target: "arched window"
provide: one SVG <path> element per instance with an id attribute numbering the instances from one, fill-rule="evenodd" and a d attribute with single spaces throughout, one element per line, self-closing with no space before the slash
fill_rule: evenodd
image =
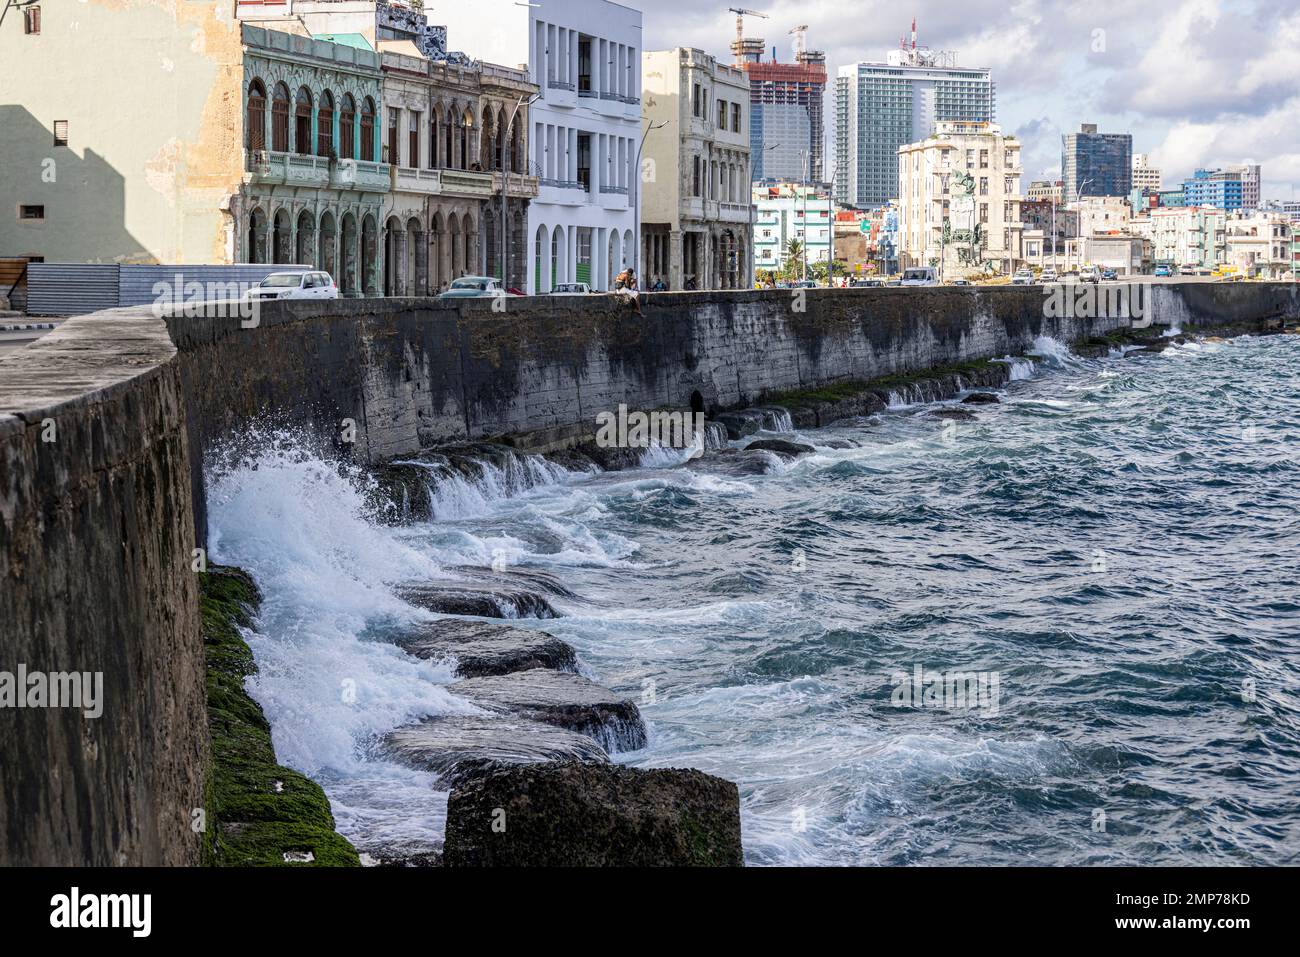
<path id="1" fill-rule="evenodd" d="M 274 94 L 272 108 L 272 150 L 276 152 L 287 152 L 289 148 L 288 118 L 289 108 L 289 92 L 287 86 L 283 83 L 278 83 L 274 89 Z"/>
<path id="2" fill-rule="evenodd" d="M 351 159 L 355 158 L 355 124 L 356 110 L 355 101 L 351 94 L 345 94 L 340 102 L 339 131 L 340 140 L 338 153 L 340 158 Z"/>
<path id="3" fill-rule="evenodd" d="M 463 128 L 459 139 L 460 151 L 460 169 L 466 170 L 470 169 L 470 144 L 473 134 L 473 114 L 467 109 L 462 118 Z"/>
<path id="4" fill-rule="evenodd" d="M 295 107 L 295 148 L 297 153 L 301 155 L 311 155 L 313 151 L 311 139 L 312 101 L 310 92 L 304 87 L 297 92 Z"/>
<path id="5" fill-rule="evenodd" d="M 375 158 L 375 105 L 373 99 L 365 97 L 362 103 L 362 108 L 360 124 L 361 153 L 360 160 L 373 162 Z"/>
<path id="6" fill-rule="evenodd" d="M 266 130 L 265 121 L 267 100 L 264 86 L 260 80 L 254 79 L 250 85 L 248 91 L 246 113 L 246 143 L 249 150 L 266 150 Z"/>
<path id="7" fill-rule="evenodd" d="M 317 155 L 327 157 L 331 155 L 334 146 L 333 139 L 334 99 L 328 90 L 321 94 L 317 112 Z"/>

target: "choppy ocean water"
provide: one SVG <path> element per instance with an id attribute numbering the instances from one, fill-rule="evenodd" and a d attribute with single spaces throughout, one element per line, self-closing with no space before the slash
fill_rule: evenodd
<path id="1" fill-rule="evenodd" d="M 652 733 L 648 748 L 616 758 L 638 766 L 693 766 L 738 782 L 749 864 L 1276 864 L 1300 861 L 1300 336 L 1189 344 L 1157 354 L 1082 361 L 1045 342 L 1044 361 L 968 420 L 942 421 L 931 406 L 897 406 L 873 420 L 795 435 L 819 451 L 762 475 L 728 475 L 660 453 L 642 471 L 564 476 L 512 497 L 490 484 L 444 489 L 435 522 L 395 530 L 370 522 L 356 479 L 290 447 L 268 448 L 255 465 L 212 477 L 211 514 L 215 557 L 252 570 L 267 593 L 259 633 L 250 640 L 262 671 L 249 687 L 271 717 L 279 758 L 324 783 L 343 832 L 363 846 L 432 847 L 440 835 L 446 797 L 432 776 L 386 763 L 373 747 L 382 733 L 421 717 L 464 710 L 447 667 L 414 660 L 383 639 L 387 628 L 424 615 L 394 597 L 394 583 L 445 576 L 451 566 L 497 563 L 551 572 L 579 598 L 554 600 L 566 617 L 530 624 L 570 640 L 593 676 L 639 700 Z M 903 695 L 919 668 L 922 677 L 974 675 L 977 700 Z"/>

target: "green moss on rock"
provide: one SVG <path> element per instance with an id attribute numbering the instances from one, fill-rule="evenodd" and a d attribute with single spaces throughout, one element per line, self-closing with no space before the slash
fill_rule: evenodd
<path id="1" fill-rule="evenodd" d="M 238 629 L 249 626 L 262 597 L 250 576 L 236 568 L 213 566 L 200 576 L 200 602 L 207 667 L 207 694 L 213 770 L 208 789 L 207 861 L 214 866 L 359 866 L 358 852 L 337 832 L 327 797 L 319 786 L 304 775 L 277 764 L 268 723 L 259 705 L 244 691 L 243 680 L 257 671 L 253 656 Z M 284 855 L 311 855 L 311 862 L 288 863 Z"/>

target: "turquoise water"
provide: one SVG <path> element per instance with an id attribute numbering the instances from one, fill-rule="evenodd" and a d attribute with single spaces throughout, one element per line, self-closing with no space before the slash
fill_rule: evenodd
<path id="1" fill-rule="evenodd" d="M 1300 862 L 1300 519 L 1300 337 L 1271 337 L 1191 344 L 1156 354 L 1085 361 L 1045 347 L 1049 359 L 969 420 L 944 422 L 927 406 L 896 408 L 872 420 L 797 435 L 818 453 L 759 475 L 724 474 L 704 463 L 566 478 L 505 499 L 496 488 L 466 487 L 444 497 L 437 522 L 394 531 L 365 521 L 363 497 L 324 464 L 300 456 L 274 457 L 213 487 L 213 522 L 221 558 L 251 567 L 269 596 L 255 650 L 264 672 L 252 688 L 271 718 L 281 759 L 323 779 L 344 830 L 363 843 L 436 842 L 444 796 L 430 777 L 390 766 L 374 755 L 374 738 L 406 720 L 459 708 L 446 670 L 407 659 L 392 646 L 358 637 L 419 614 L 392 597 L 390 584 L 464 563 L 547 569 L 579 597 L 555 600 L 565 618 L 531 623 L 573 642 L 594 677 L 641 700 L 652 743 L 617 759 L 640 766 L 694 766 L 739 783 L 747 858 L 751 864 L 1275 864 Z M 924 672 L 981 674 L 985 698 L 918 708 L 898 696 L 919 666 Z M 343 675 L 352 675 L 366 707 L 331 700 Z"/>

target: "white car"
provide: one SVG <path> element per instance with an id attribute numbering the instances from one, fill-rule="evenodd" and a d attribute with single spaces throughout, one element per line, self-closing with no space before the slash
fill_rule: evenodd
<path id="1" fill-rule="evenodd" d="M 1030 285 L 1034 283 L 1034 277 L 1032 271 L 1027 269 L 1021 269 L 1014 274 L 1012 280 L 1012 285 Z"/>
<path id="2" fill-rule="evenodd" d="M 571 283 L 562 283 L 558 284 L 551 290 L 550 295 L 558 296 L 587 295 L 591 293 L 591 289 L 588 283 L 582 282 L 573 282 Z"/>
<path id="3" fill-rule="evenodd" d="M 932 286 L 938 284 L 937 271 L 934 267 L 913 267 L 905 270 L 902 277 L 901 286 Z"/>
<path id="4" fill-rule="evenodd" d="M 248 292 L 248 298 L 263 301 L 271 299 L 339 299 L 338 289 L 329 273 L 314 271 L 302 272 L 278 272 L 270 274 Z"/>
<path id="5" fill-rule="evenodd" d="M 1043 269 L 1040 278 L 1041 282 L 1046 283 L 1051 283 L 1059 281 L 1055 268 L 1050 266 Z"/>

